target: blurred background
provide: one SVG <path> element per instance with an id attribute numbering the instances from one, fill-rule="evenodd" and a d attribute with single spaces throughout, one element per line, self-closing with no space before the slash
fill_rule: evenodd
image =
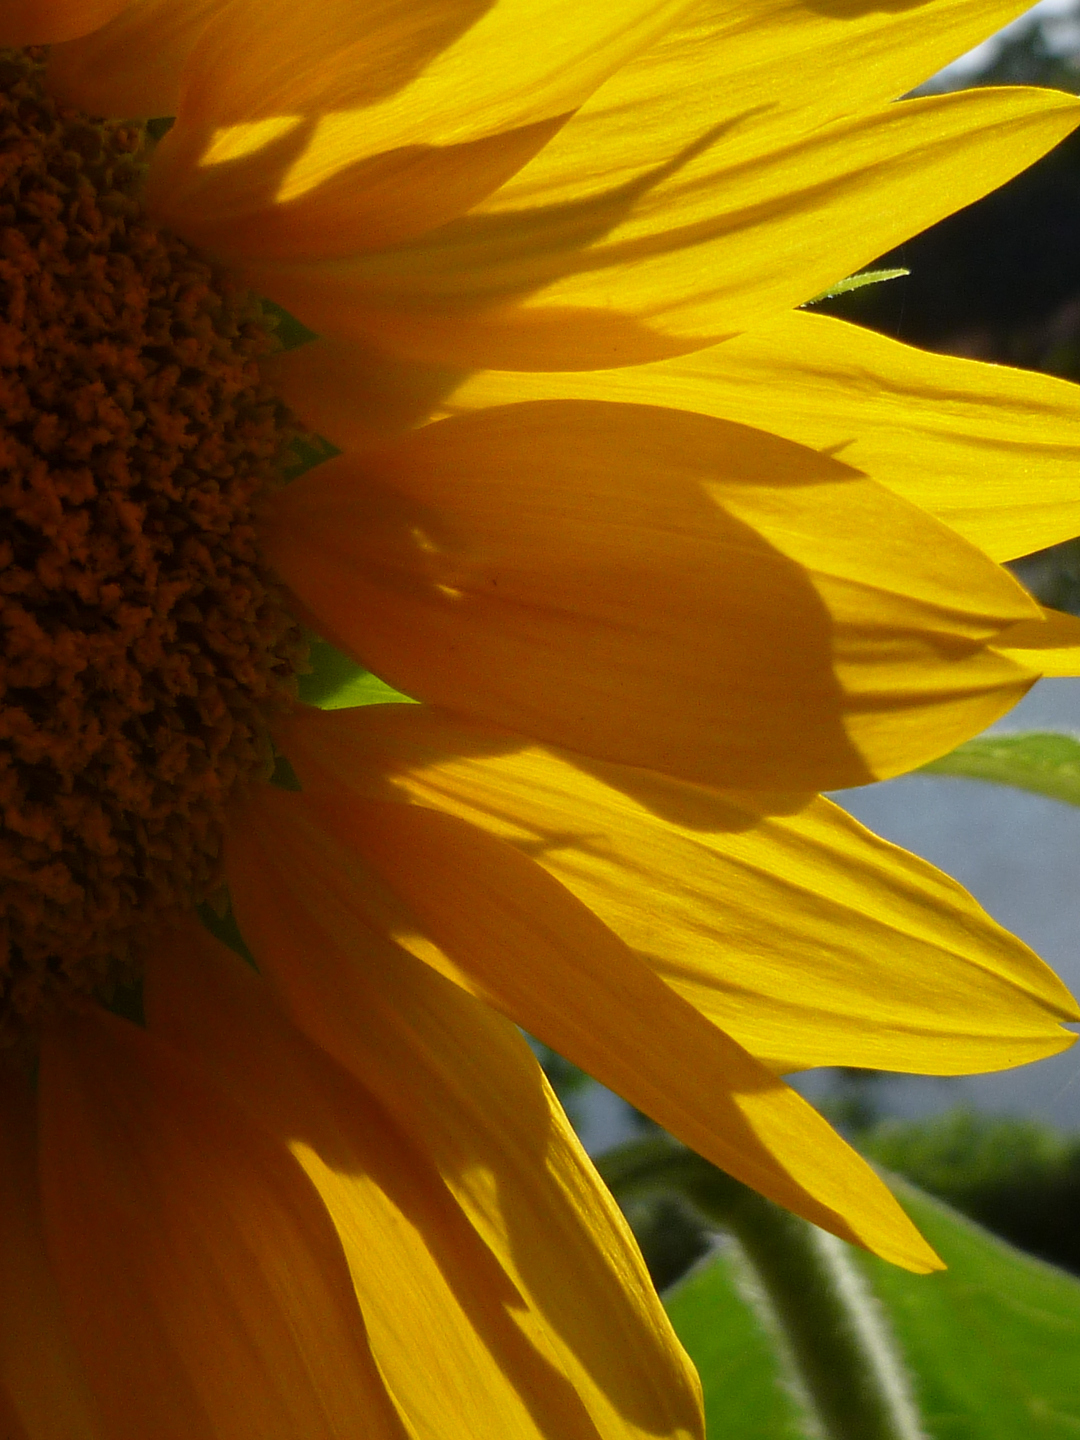
<path id="1" fill-rule="evenodd" d="M 867 1155 L 945 1199 L 1014 1243 L 1080 1274 L 1080 1050 L 1079 1046 L 1060 1057 L 999 1075 L 946 1080 L 858 1071 L 814 1071 L 795 1082 Z M 1038 370 L 1080 381 L 1080 131 L 1010 184 L 879 259 L 874 268 L 907 268 L 909 276 L 853 291 L 823 303 L 820 308 L 922 348 Z M 832 797 L 876 832 L 923 856 L 961 881 L 996 919 L 1033 946 L 1080 996 L 1080 808 L 977 781 L 917 775 Z M 1023 17 L 920 87 L 917 95 L 979 85 L 1034 84 L 1080 93 L 1080 0 L 1043 0 Z M 621 1101 L 544 1051 L 551 1075 L 591 1151 L 597 1155 L 643 1132 L 648 1123 Z M 704 1251 L 705 1242 L 692 1217 L 672 1197 L 629 1208 L 629 1213 L 658 1284 L 671 1283 Z M 1044 603 L 1080 614 L 1080 539 L 1019 561 L 1015 572 Z M 995 728 L 1004 731 L 1047 729 L 1080 733 L 1080 680 L 1044 680 Z"/>

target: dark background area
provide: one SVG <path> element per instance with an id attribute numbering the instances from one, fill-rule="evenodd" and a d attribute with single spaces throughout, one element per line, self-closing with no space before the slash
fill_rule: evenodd
<path id="1" fill-rule="evenodd" d="M 1040 161 L 1000 189 L 887 254 L 871 268 L 908 268 L 911 275 L 822 302 L 819 307 L 916 345 L 982 359 L 1008 363 L 1076 378 L 1080 370 L 1080 136 L 1076 133 Z M 1036 84 L 1080 93 L 1080 18 L 1075 25 L 1077 51 L 1073 54 L 1052 54 L 1043 27 L 1029 22 L 987 65 L 964 78 L 969 85 Z M 949 88 L 947 71 L 940 82 L 921 87 L 920 94 Z"/>

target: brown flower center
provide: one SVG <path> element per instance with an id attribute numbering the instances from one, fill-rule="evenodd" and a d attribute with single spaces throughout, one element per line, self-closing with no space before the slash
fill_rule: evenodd
<path id="1" fill-rule="evenodd" d="M 42 51 L 0 52 L 0 818 L 0 1044 L 30 1032 L 43 1011 L 66 994 L 102 995 L 134 975 L 149 932 L 171 913 L 204 899 L 219 882 L 218 861 L 225 806 L 238 786 L 269 773 L 267 720 L 289 702 L 302 649 L 300 634 L 256 551 L 255 506 L 273 481 L 293 434 L 287 414 L 258 376 L 257 358 L 275 347 L 259 305 L 223 273 L 144 217 L 138 198 L 145 135 L 136 127 L 95 122 L 52 101 L 41 89 Z"/>

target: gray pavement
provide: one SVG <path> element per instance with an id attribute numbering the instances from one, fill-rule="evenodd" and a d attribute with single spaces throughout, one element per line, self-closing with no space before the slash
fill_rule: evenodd
<path id="1" fill-rule="evenodd" d="M 933 862 L 963 883 L 998 921 L 1019 935 L 1054 967 L 1074 992 L 1080 996 L 1080 810 L 1042 797 L 983 783 L 948 777 L 910 776 L 874 786 L 837 793 L 832 797 L 876 832 Z M 1034 1114 L 1080 1132 L 1080 1044 L 1053 1059 L 995 1075 L 944 1081 L 919 1077 L 891 1081 L 886 1092 L 888 1108 L 898 1114 L 921 1114 L 961 1102 L 999 1113 Z M 1000 733 L 1044 729 L 1080 732 L 1080 680 L 1045 680 L 993 728 Z M 807 1093 L 821 1093 L 821 1080 L 806 1085 Z"/>

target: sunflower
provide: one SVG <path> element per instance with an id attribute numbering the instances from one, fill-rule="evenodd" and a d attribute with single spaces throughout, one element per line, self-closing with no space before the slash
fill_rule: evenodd
<path id="1" fill-rule="evenodd" d="M 4 1162 L 0 1169 L 0 1414 L 24 1437 L 651 1436 L 699 1433 L 699 1395 L 626 1230 L 564 1120 L 515 1021 L 607 1083 L 727 1171 L 828 1229 L 918 1271 L 938 1263 L 876 1176 L 779 1077 L 833 1063 L 944 1073 L 1000 1068 L 1063 1049 L 1077 1008 L 1050 971 L 942 874 L 871 835 L 815 792 L 891 775 L 941 754 L 1004 712 L 1042 671 L 1075 667 L 1076 627 L 1041 611 L 996 562 L 1080 530 L 1073 474 L 1080 410 L 1067 384 L 913 351 L 795 307 L 1031 162 L 1080 122 L 1071 97 L 1017 89 L 893 101 L 1019 6 L 937 0 L 878 11 L 857 3 L 534 0 L 7 0 L 0 35 L 0 57 L 3 711 Z M 296 705 L 306 628 L 420 703 Z M 317 339 L 278 351 L 256 293 L 289 312 Z M 283 486 L 290 462 L 335 452 Z M 209 932 L 236 921 L 233 950 Z"/>

